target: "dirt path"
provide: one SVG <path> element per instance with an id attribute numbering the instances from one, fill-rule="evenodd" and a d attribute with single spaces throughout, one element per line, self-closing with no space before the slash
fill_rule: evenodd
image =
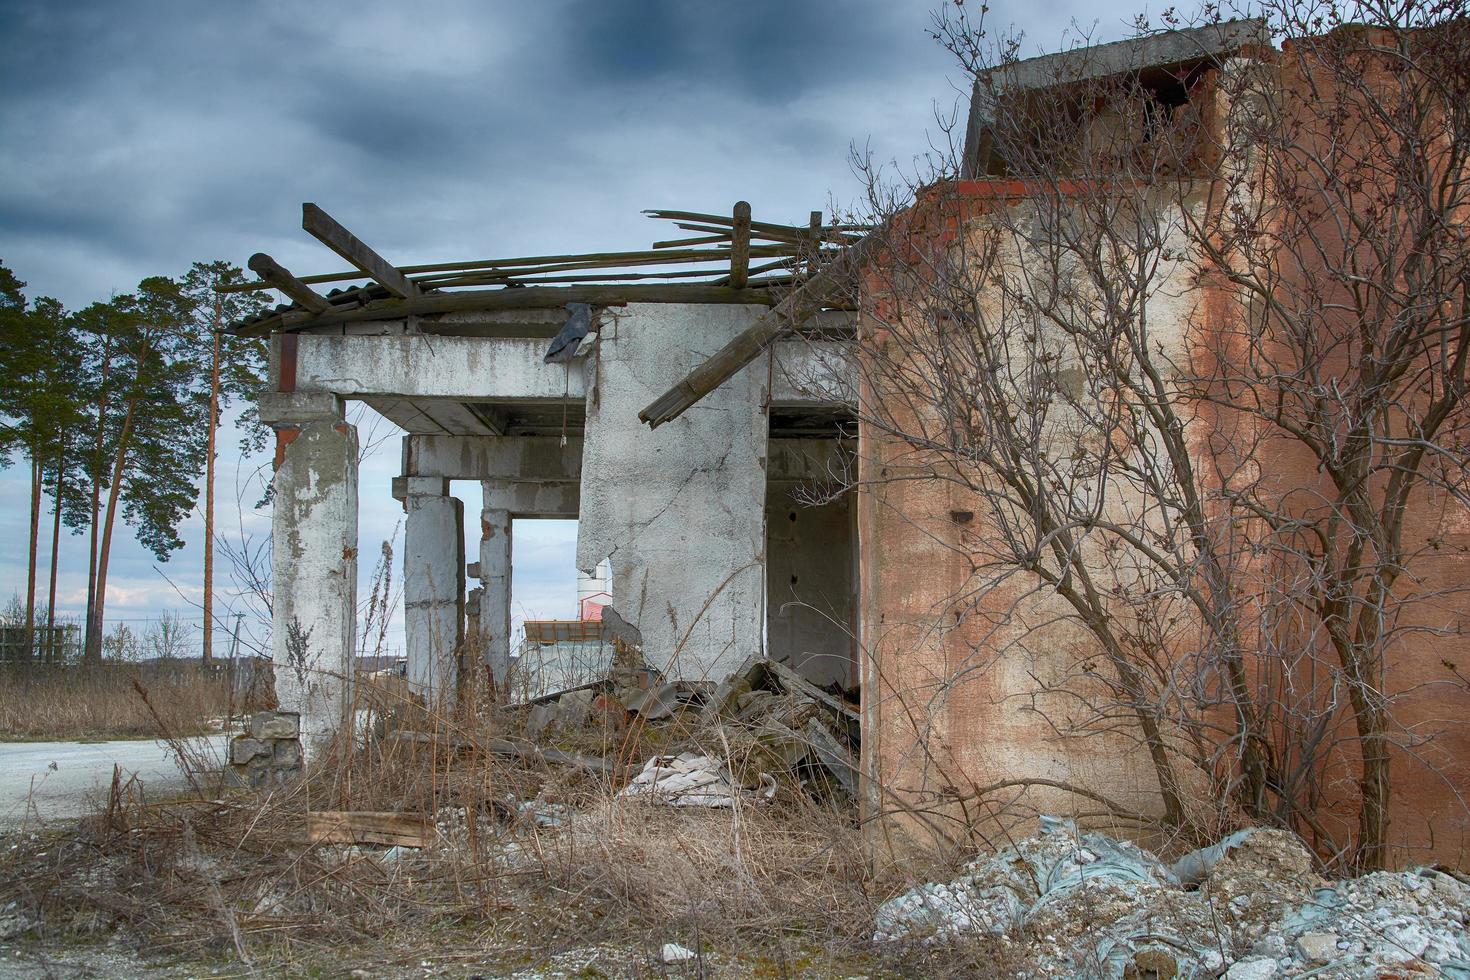
<path id="1" fill-rule="evenodd" d="M 0 830 L 13 830 L 28 822 L 73 819 L 84 815 L 110 784 L 114 763 L 127 773 L 136 773 L 149 790 L 165 792 L 183 787 L 186 778 L 165 743 L 149 740 L 119 740 L 93 743 L 63 742 L 0 742 Z M 214 736 L 200 740 L 218 757 L 222 757 L 226 736 Z"/>

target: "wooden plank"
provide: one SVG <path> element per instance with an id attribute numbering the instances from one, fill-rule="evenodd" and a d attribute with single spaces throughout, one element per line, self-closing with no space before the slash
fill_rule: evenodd
<path id="1" fill-rule="evenodd" d="M 259 276 L 265 285 L 280 291 L 312 313 L 317 314 L 323 313 L 330 309 L 331 305 L 326 298 L 317 293 L 268 255 L 264 253 L 255 253 L 248 261 L 248 267 Z"/>
<path id="2" fill-rule="evenodd" d="M 731 249 L 729 284 L 731 288 L 744 289 L 748 280 L 750 255 L 751 225 L 751 205 L 745 201 L 739 201 L 733 207 L 733 231 Z"/>
<path id="3" fill-rule="evenodd" d="M 636 283 L 627 285 L 537 286 L 423 294 L 410 300 L 382 299 L 349 309 L 331 311 L 321 316 L 304 311 L 293 311 L 243 325 L 233 332 L 243 336 L 263 336 L 275 331 L 291 331 L 352 322 L 400 319 L 409 315 L 429 315 L 471 310 L 538 309 L 559 308 L 570 302 L 582 302 L 600 306 L 618 306 L 637 302 L 664 303 L 772 305 L 778 300 L 770 290 L 759 288 L 736 290 L 716 285 L 672 283 Z"/>
<path id="4" fill-rule="evenodd" d="M 494 754 L 512 756 L 528 761 L 549 763 L 574 767 L 598 773 L 610 774 L 616 770 L 616 766 L 605 759 L 528 743 L 515 742 L 500 738 L 489 738 L 486 744 L 489 751 Z"/>
<path id="5" fill-rule="evenodd" d="M 433 840 L 434 828 L 432 820 L 423 814 L 365 811 L 307 811 L 307 840 L 313 844 L 375 844 L 419 848 L 426 847 Z"/>
<path id="6" fill-rule="evenodd" d="M 724 249 L 649 250 L 553 256 L 534 256 L 500 259 L 463 261 L 401 267 L 398 271 L 415 276 L 414 282 L 432 286 L 440 281 L 474 273 L 496 278 L 507 278 L 553 271 L 553 266 L 559 269 L 592 269 L 650 264 L 676 264 L 686 262 L 728 262 L 728 251 Z M 310 285 L 364 279 L 362 271 L 354 270 L 299 277 L 299 281 Z M 794 254 L 798 241 L 754 246 L 768 255 Z M 250 282 L 220 287 L 215 290 L 221 293 L 249 292 L 268 287 L 259 283 Z M 726 231 L 717 237 L 727 241 L 730 234 Z"/>
<path id="7" fill-rule="evenodd" d="M 406 299 L 418 294 L 417 288 L 398 270 L 313 203 L 303 203 L 302 228 L 362 272 L 372 278 L 395 296 Z"/>

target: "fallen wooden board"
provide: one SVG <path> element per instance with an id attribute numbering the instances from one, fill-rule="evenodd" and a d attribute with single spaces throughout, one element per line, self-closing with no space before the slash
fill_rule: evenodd
<path id="1" fill-rule="evenodd" d="M 427 846 L 434 833 L 433 821 L 424 814 L 365 811 L 307 811 L 307 840 L 314 844 L 375 844 L 419 848 Z"/>

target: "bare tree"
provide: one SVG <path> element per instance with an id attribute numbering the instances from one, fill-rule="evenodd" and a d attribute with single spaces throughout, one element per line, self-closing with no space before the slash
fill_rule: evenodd
<path id="1" fill-rule="evenodd" d="M 1444 532 L 1408 541 L 1405 525 L 1428 513 L 1464 518 L 1467 307 L 1465 78 L 1470 59 L 1462 3 L 1327 8 L 1285 0 L 1263 11 L 1286 53 L 1190 56 L 1177 64 L 1092 70 L 1087 51 L 1050 62 L 1021 87 L 1006 70 L 1019 46 L 991 42 L 957 3 L 937 16 L 934 33 L 980 80 L 966 160 L 942 148 L 906 180 L 857 159 L 870 191 L 861 221 L 883 228 L 861 288 L 860 415 L 866 434 L 864 480 L 948 485 L 974 504 L 974 528 L 948 547 L 965 580 L 933 613 L 968 651 L 932 696 L 994 665 L 1003 630 L 1058 621 L 1089 638 L 1066 671 L 1035 676 L 1041 709 L 1062 739 L 1133 732 L 1157 776 L 1164 823 L 1197 836 L 1228 820 L 1274 821 L 1314 835 L 1323 851 L 1371 869 L 1386 863 L 1390 742 L 1410 749 L 1433 733 L 1396 726 L 1391 709 L 1390 653 L 1408 631 L 1431 628 L 1409 610 L 1454 586 L 1424 584 Z M 1347 751 L 1357 756 L 1359 826 L 1351 841 L 1324 822 L 1323 774 Z M 1371 21 L 1377 29 L 1322 32 L 1346 19 Z M 1321 473 L 1313 487 L 1290 486 L 1286 474 Z M 1345 693 L 1352 731 L 1344 733 L 1337 693 Z M 956 182 L 963 167 L 982 180 Z"/>

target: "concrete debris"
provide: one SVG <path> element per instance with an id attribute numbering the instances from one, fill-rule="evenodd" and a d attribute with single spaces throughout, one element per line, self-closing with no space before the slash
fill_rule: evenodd
<path id="1" fill-rule="evenodd" d="M 696 958 L 697 954 L 692 950 L 676 943 L 667 943 L 662 946 L 661 957 L 663 962 L 668 965 L 682 964 Z"/>
<path id="2" fill-rule="evenodd" d="M 1255 941 L 1250 951 L 1255 956 L 1272 958 L 1284 977 L 1310 972 L 1315 977 L 1348 977 L 1398 975 L 1418 973 L 1470 980 L 1470 884 L 1461 878 L 1439 870 L 1423 868 L 1404 872 L 1380 872 L 1318 888 Z"/>
<path id="3" fill-rule="evenodd" d="M 1280 830 L 1249 829 L 1166 865 L 1144 849 L 1096 832 L 1079 832 L 1072 822 L 1043 816 L 1039 832 L 970 865 L 952 882 L 923 884 L 881 905 L 875 916 L 875 941 L 948 942 L 966 935 L 989 935 L 1023 941 L 1029 960 L 1024 976 L 1229 978 L 1233 980 L 1264 980 L 1275 977 L 1372 977 L 1418 973 L 1470 980 L 1470 883 L 1443 871 L 1382 872 L 1329 885 L 1313 871 L 1311 854 L 1297 837 Z"/>
<path id="4" fill-rule="evenodd" d="M 877 913 L 876 941 L 901 940 L 938 941 L 975 930 L 1000 936 L 1025 924 L 1046 898 L 1055 899 L 1091 880 L 1115 879 L 1130 885 L 1177 886 L 1173 873 L 1144 849 L 1096 832 L 1078 833 L 1071 821 L 1042 816 L 1041 833 L 1024 839 L 990 858 L 971 863 L 960 877 L 948 884 L 925 884 L 880 906 Z"/>
<path id="5" fill-rule="evenodd" d="M 846 797 L 856 798 L 858 781 L 857 752 L 859 741 L 859 716 L 856 708 L 835 695 L 816 687 L 786 665 L 762 658 L 751 658 L 714 690 L 701 713 L 706 724 L 720 726 L 737 746 L 734 755 L 756 772 L 796 771 L 810 788 L 811 776 L 824 772 L 824 780 Z"/>
<path id="6" fill-rule="evenodd" d="M 774 778 L 768 776 L 762 780 L 762 789 L 754 793 L 736 784 L 723 764 L 708 756 L 691 753 L 685 753 L 675 756 L 656 756 L 648 760 L 643 770 L 618 794 L 621 799 L 647 799 L 652 802 L 681 807 L 689 806 L 722 808 L 733 807 L 736 798 L 773 797 L 776 789 Z"/>

